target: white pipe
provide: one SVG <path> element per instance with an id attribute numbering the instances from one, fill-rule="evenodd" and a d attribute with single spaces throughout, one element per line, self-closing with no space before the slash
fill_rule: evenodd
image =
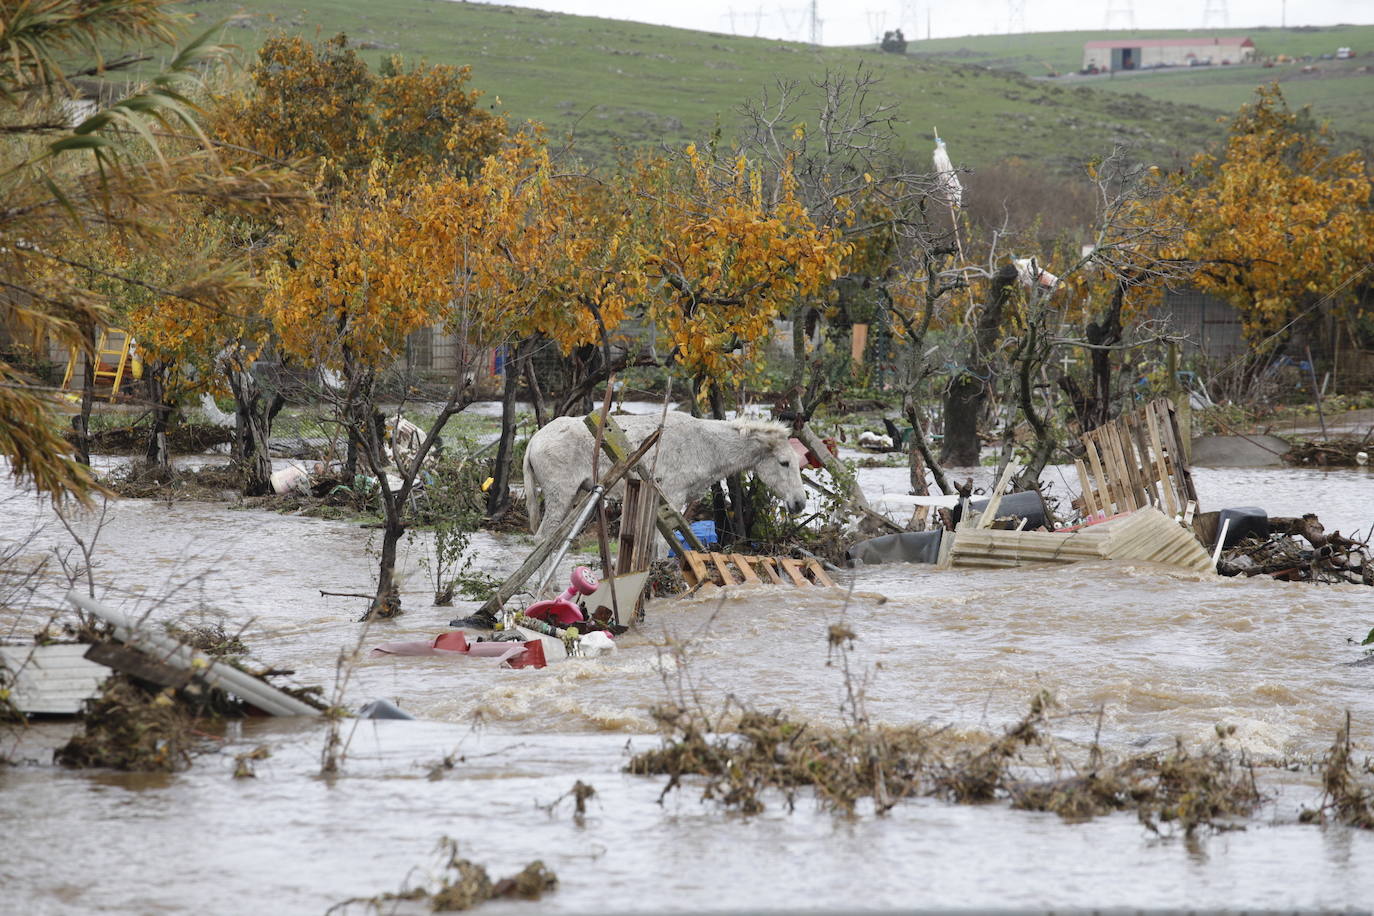
<path id="1" fill-rule="evenodd" d="M 1211 562 L 1214 569 L 1218 566 L 1220 557 L 1224 546 L 1226 535 L 1230 525 L 1231 520 L 1229 517 L 1223 521 L 1220 533 L 1219 533 Z"/>
<path id="2" fill-rule="evenodd" d="M 592 511 L 599 503 L 605 488 L 598 483 L 592 488 L 591 496 L 574 522 L 558 552 L 549 562 L 548 568 L 534 591 L 536 597 L 541 594 L 556 571 L 557 567 L 566 554 L 572 541 L 587 521 Z"/>
<path id="3" fill-rule="evenodd" d="M 174 639 L 139 628 L 135 622 L 122 613 L 73 591 L 66 598 L 78 607 L 113 625 L 116 638 L 185 670 L 195 672 L 208 683 L 232 693 L 253 706 L 274 716 L 318 716 L 319 710 L 223 661 L 216 661 Z M 204 668 L 197 671 L 198 664 L 205 664 Z"/>

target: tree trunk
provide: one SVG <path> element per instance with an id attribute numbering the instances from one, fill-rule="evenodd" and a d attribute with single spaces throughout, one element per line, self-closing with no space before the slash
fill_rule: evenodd
<path id="1" fill-rule="evenodd" d="M 398 584 L 395 580 L 395 568 L 397 545 L 404 530 L 400 517 L 399 506 L 394 506 L 398 493 L 391 497 L 383 500 L 386 510 L 386 522 L 383 528 L 383 541 L 379 561 L 379 573 L 377 590 L 372 604 L 365 618 L 375 618 L 388 619 L 401 615 L 401 604 Z"/>
<path id="2" fill-rule="evenodd" d="M 944 415 L 944 436 L 940 457 L 942 464 L 960 467 L 978 466 L 981 444 L 977 431 L 988 401 L 993 359 L 1006 304 L 1014 291 L 1017 274 L 1015 266 L 1006 265 L 997 272 L 992 281 L 989 304 L 981 310 L 970 344 L 966 364 L 949 383 L 946 391 Z"/>
<path id="3" fill-rule="evenodd" d="M 145 463 L 150 467 L 155 467 L 163 471 L 169 470 L 170 465 L 166 442 L 166 431 L 173 406 L 165 403 L 166 391 L 164 382 L 166 367 L 160 362 L 147 367 L 146 376 L 149 401 L 152 405 L 152 421 L 145 449 Z"/>
<path id="4" fill-rule="evenodd" d="M 510 482 L 516 430 L 516 397 L 522 364 L 526 361 L 528 338 L 513 347 L 510 358 L 503 364 L 503 384 L 501 432 L 493 470 L 493 484 L 487 492 L 487 518 L 497 518 L 506 511 L 510 503 Z"/>
<path id="5" fill-rule="evenodd" d="M 540 429 L 547 423 L 546 410 L 542 391 L 537 374 L 534 357 L 534 350 L 533 345 L 522 361 L 525 380 L 535 417 L 536 427 Z"/>
<path id="6" fill-rule="evenodd" d="M 1041 338 L 1043 331 L 1036 323 L 1030 322 L 1027 327 L 1019 359 L 1017 360 L 1018 382 L 1017 394 L 1020 410 L 1032 428 L 1035 438 L 1027 464 L 1015 479 L 1014 487 L 1017 491 L 1038 488 L 1040 475 L 1058 445 L 1058 437 L 1051 421 L 1036 412 L 1033 401 L 1033 378 L 1051 352 Z"/>
<path id="7" fill-rule="evenodd" d="M 986 383 L 966 368 L 949 382 L 944 398 L 944 436 L 939 460 L 946 466 L 959 467 L 976 467 L 980 463 L 981 441 L 978 432 L 978 425 L 987 400 Z"/>
<path id="8" fill-rule="evenodd" d="M 741 541 L 750 535 L 753 521 L 748 503 L 744 496 L 744 490 L 741 473 L 734 473 L 725 478 L 731 508 L 730 519 L 731 543 Z M 713 418 L 719 420 L 725 420 L 723 397 L 717 384 L 712 381 L 709 394 Z"/>
<path id="9" fill-rule="evenodd" d="M 949 495 L 953 492 L 941 465 L 935 460 L 925 436 L 923 421 L 923 413 L 917 405 L 914 398 L 909 394 L 904 398 L 903 410 L 908 422 L 913 427 L 911 447 L 913 454 L 911 461 L 914 468 L 918 459 L 926 465 L 934 478 L 943 495 Z"/>
<path id="10" fill-rule="evenodd" d="M 259 496 L 269 493 L 272 468 L 268 447 L 267 421 L 262 408 L 263 397 L 250 368 L 240 364 L 228 363 L 224 367 L 235 402 L 235 422 L 236 434 L 233 453 L 241 474 L 241 490 L 244 496 Z"/>
<path id="11" fill-rule="evenodd" d="M 90 419 L 93 407 L 95 362 L 96 357 L 95 330 L 93 326 L 88 326 L 83 329 L 83 344 L 85 348 L 82 371 L 82 390 L 80 412 L 73 420 L 73 425 L 76 431 L 76 459 L 88 467 L 91 461 L 90 452 L 91 445 L 90 428 Z"/>
<path id="12" fill-rule="evenodd" d="M 1094 348 L 1090 352 L 1094 391 L 1086 417 L 1088 422 L 1083 431 L 1087 432 L 1102 425 L 1111 419 L 1112 392 L 1111 379 L 1112 370 L 1111 349 L 1098 349 L 1109 347 L 1121 341 L 1123 329 L 1120 318 L 1127 286 L 1127 282 L 1118 280 L 1116 284 L 1109 307 L 1100 322 L 1087 324 L 1086 339 Z"/>

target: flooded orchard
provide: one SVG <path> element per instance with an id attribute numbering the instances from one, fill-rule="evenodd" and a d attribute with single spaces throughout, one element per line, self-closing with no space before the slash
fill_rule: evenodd
<path id="1" fill-rule="evenodd" d="M 7 910 L 28 913 L 230 912 L 265 905 L 279 913 L 319 913 L 346 899 L 397 891 L 431 865 L 442 836 L 499 876 L 540 858 L 560 876 L 558 890 L 536 903 L 492 903 L 500 913 L 1088 906 L 1145 907 L 1346 907 L 1364 902 L 1374 870 L 1374 833 L 1299 824 L 1298 813 L 1321 799 L 1319 761 L 1350 711 L 1356 747 L 1374 749 L 1371 668 L 1350 666 L 1374 617 L 1367 589 L 1211 576 L 1146 564 L 1100 563 L 990 571 L 892 565 L 836 574 L 841 589 L 758 587 L 649 603 L 646 623 L 623 637 L 616 655 L 514 671 L 463 659 L 363 657 L 346 688 L 344 706 L 388 697 L 421 721 L 345 721 L 349 749 L 338 778 L 319 777 L 324 722 L 250 719 L 232 723 L 217 749 L 175 776 L 61 770 L 50 759 L 70 725 L 34 723 L 6 751 L 18 765 L 0 768 L 0 875 Z M 827 626 L 842 620 L 858 635 L 850 659 L 866 680 L 866 715 L 882 725 L 926 724 L 952 745 L 984 741 L 1023 715 L 1033 694 L 1047 689 L 1059 704 L 1050 729 L 1068 750 L 1094 741 L 1114 756 L 1215 743 L 1219 725 L 1251 760 L 1267 804 L 1229 831 L 1158 837 L 1127 812 L 1075 823 L 1050 814 L 913 797 L 881 816 L 838 817 L 803 799 L 792 812 L 779 802 L 750 818 L 726 812 L 688 784 L 660 799 L 667 778 L 626 775 L 629 754 L 658 745 L 649 711 L 678 679 L 665 644 L 685 658 L 691 687 L 708 706 L 727 700 L 807 721 L 838 722 L 845 684 L 827 643 Z M 293 517 L 211 503 L 122 500 L 111 503 L 96 553 L 98 592 L 108 603 L 163 619 L 223 618 L 263 663 L 294 670 L 299 682 L 334 685 L 339 657 L 359 641 L 358 601 L 319 593 L 369 589 L 371 532 L 352 523 Z M 1261 504 L 1274 515 L 1316 509 L 1329 529 L 1366 530 L 1374 517 L 1370 476 L 1362 471 L 1196 470 L 1197 489 L 1207 505 Z M 362 644 L 432 637 L 461 608 L 430 608 L 428 583 L 413 545 L 403 556 L 404 617 L 370 625 Z M 31 558 L 72 543 L 42 503 L 8 490 L 5 537 L 38 529 L 23 549 Z M 501 576 L 528 552 L 527 537 L 478 533 L 472 542 L 484 570 Z M 868 493 L 905 492 L 904 468 L 861 471 Z M 253 779 L 231 779 L 236 753 L 268 746 Z M 27 636 L 46 620 L 33 610 L 2 622 L 4 636 Z M 567 794 L 578 780 L 597 790 L 579 819 Z"/>

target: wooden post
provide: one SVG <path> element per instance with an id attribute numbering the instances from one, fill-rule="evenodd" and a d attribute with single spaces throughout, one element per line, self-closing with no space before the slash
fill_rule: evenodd
<path id="1" fill-rule="evenodd" d="M 599 498 L 599 494 L 593 492 L 585 495 L 564 518 L 556 528 L 540 541 L 522 564 L 493 594 L 477 611 L 478 615 L 493 617 L 553 552 L 566 540 L 575 534 L 571 529 L 591 500 Z M 660 433 L 656 429 L 643 442 L 638 449 L 615 464 L 598 483 L 606 491 L 619 482 L 650 448 L 657 443 Z"/>
<path id="2" fill-rule="evenodd" d="M 691 529 L 690 525 L 676 508 L 669 505 L 651 475 L 638 466 L 639 456 L 632 463 L 632 471 L 661 501 L 656 521 L 656 527 L 671 547 L 674 542 L 674 531 L 681 532 L 689 548 L 701 552 L 705 552 L 705 547 Z M 618 461 L 630 452 L 628 439 L 613 418 L 607 417 L 601 437 L 602 449 Z M 602 428 L 599 416 L 593 414 L 587 416 L 585 422 L 595 437 Z M 646 450 L 642 445 L 636 454 L 641 457 Z M 652 437 L 657 440 L 657 434 Z"/>

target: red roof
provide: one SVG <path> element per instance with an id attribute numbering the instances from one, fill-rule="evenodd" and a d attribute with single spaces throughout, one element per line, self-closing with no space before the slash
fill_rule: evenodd
<path id="1" fill-rule="evenodd" d="M 1247 37 L 1238 36 L 1218 37 L 1197 36 L 1161 39 L 1128 39 L 1089 41 L 1084 44 L 1086 49 L 1107 48 L 1130 48 L 1210 45 L 1233 47 L 1254 47 L 1253 42 Z"/>

